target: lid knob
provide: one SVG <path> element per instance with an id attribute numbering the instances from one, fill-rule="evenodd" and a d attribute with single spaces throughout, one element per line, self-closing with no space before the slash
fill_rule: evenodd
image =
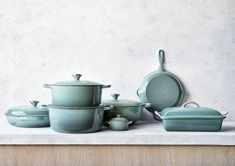
<path id="1" fill-rule="evenodd" d="M 74 80 L 78 80 L 77 81 L 81 79 L 79 78 L 83 75 L 81 74 L 73 74 L 72 76 L 76 79 Z"/>
<path id="2" fill-rule="evenodd" d="M 111 94 L 111 96 L 115 99 L 113 100 L 118 100 L 118 96 L 119 98 L 120 94 Z"/>
<path id="3" fill-rule="evenodd" d="M 37 107 L 37 106 L 39 102 L 39 101 L 32 100 L 34 101 L 29 101 L 29 102 L 33 107 Z"/>
<path id="4" fill-rule="evenodd" d="M 122 115 L 117 115 L 117 118 L 120 118 L 121 116 Z"/>

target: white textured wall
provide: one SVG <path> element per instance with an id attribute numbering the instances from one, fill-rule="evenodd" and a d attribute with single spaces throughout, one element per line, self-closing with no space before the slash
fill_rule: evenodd
<path id="1" fill-rule="evenodd" d="M 37 99 L 46 103 L 50 102 L 50 94 L 49 90 L 42 88 L 41 84 L 70 79 L 70 73 L 82 73 L 84 79 L 113 84 L 112 89 L 104 91 L 104 98 L 108 98 L 110 93 L 117 92 L 121 93 L 121 97 L 137 100 L 136 91 L 145 75 L 157 68 L 157 52 L 160 47 L 166 50 L 166 69 L 177 74 L 184 84 L 189 94 L 189 99 L 193 99 L 203 106 L 207 106 L 230 112 L 228 120 L 235 119 L 235 0 L 229 0 L 109 0 L 99 0 L 95 1 L 79 0 L 0 0 L 0 109 L 3 114 L 10 106 L 26 104 L 29 99 Z"/>

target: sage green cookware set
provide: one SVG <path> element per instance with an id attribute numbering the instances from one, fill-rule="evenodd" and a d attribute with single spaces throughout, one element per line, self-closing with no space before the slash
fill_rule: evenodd
<path id="1" fill-rule="evenodd" d="M 128 130 L 129 126 L 135 125 L 136 121 L 140 119 L 143 109 L 148 110 L 156 120 L 162 121 L 164 128 L 168 131 L 219 131 L 221 128 L 223 120 L 226 116 L 227 112 L 220 112 L 210 108 L 205 107 L 201 107 L 196 103 L 191 101 L 184 104 L 180 107 L 185 96 L 185 90 L 183 85 L 179 79 L 173 74 L 166 71 L 164 67 L 165 55 L 164 51 L 160 49 L 158 58 L 160 64 L 157 70 L 147 75 L 143 80 L 137 92 L 140 102 L 129 100 L 119 99 L 119 94 L 111 94 L 112 98 L 110 100 L 102 101 L 102 91 L 105 87 L 110 89 L 111 85 L 106 85 L 91 81 L 81 80 L 81 74 L 73 74 L 74 80 L 58 82 L 53 84 L 44 84 L 44 87 L 50 89 L 52 94 L 52 104 L 46 105 L 38 105 L 39 101 L 31 101 L 29 105 L 10 108 L 5 114 L 8 122 L 13 125 L 19 127 L 50 127 L 57 132 L 68 133 L 86 133 L 98 131 L 102 129 L 102 126 L 109 126 L 110 130 L 119 131 Z"/>

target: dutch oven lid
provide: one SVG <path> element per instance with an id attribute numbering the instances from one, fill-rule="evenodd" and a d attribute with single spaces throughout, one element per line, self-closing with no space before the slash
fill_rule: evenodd
<path id="1" fill-rule="evenodd" d="M 113 98 L 113 100 L 110 100 L 104 101 L 104 104 L 109 104 L 115 106 L 131 106 L 129 107 L 134 106 L 139 106 L 140 104 L 140 103 L 135 101 L 129 100 L 120 100 L 117 98 L 121 95 L 119 94 L 111 94 L 111 95 Z"/>
<path id="2" fill-rule="evenodd" d="M 117 115 L 117 117 L 111 119 L 110 122 L 129 122 L 126 118 L 122 117 L 120 116 L 122 115 Z"/>
<path id="3" fill-rule="evenodd" d="M 166 108 L 160 113 L 163 118 L 163 119 L 180 118 L 221 118 L 226 117 L 227 112 L 222 113 L 218 111 L 211 108 L 205 107 L 199 107 L 199 106 L 196 102 L 190 101 L 191 102 L 186 102 L 182 107 L 178 107 Z M 190 105 L 194 105 L 194 107 L 185 107 L 190 104 Z"/>
<path id="4" fill-rule="evenodd" d="M 63 81 L 48 85 L 51 86 L 49 85 L 54 86 L 90 86 L 99 85 L 103 85 L 99 83 L 86 80 L 80 80 L 80 79 L 82 75 L 80 74 L 73 74 L 75 75 L 71 75 L 73 76 L 75 80 L 69 81 Z"/>
<path id="5" fill-rule="evenodd" d="M 30 101 L 30 104 L 32 105 L 19 106 L 13 107 L 8 110 L 5 114 L 5 115 L 10 116 L 19 116 L 21 117 L 28 116 L 26 117 L 31 116 L 49 116 L 47 105 L 45 105 L 37 106 L 39 102 L 40 101 Z"/>

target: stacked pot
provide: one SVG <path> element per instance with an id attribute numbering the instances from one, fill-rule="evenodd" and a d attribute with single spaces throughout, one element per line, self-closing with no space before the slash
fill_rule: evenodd
<path id="1" fill-rule="evenodd" d="M 59 82 L 52 84 L 44 84 L 44 88 L 50 88 L 52 92 L 52 104 L 48 106 L 49 108 L 49 113 L 50 125 L 52 129 L 58 132 L 69 133 L 82 133 L 93 132 L 101 130 L 102 126 L 104 111 L 111 110 L 113 106 L 109 105 L 105 105 L 101 104 L 102 93 L 102 89 L 111 87 L 111 85 L 105 85 L 90 81 L 84 80 L 80 80 L 82 74 L 76 74 L 72 76 L 76 79 L 72 81 L 67 81 Z"/>

